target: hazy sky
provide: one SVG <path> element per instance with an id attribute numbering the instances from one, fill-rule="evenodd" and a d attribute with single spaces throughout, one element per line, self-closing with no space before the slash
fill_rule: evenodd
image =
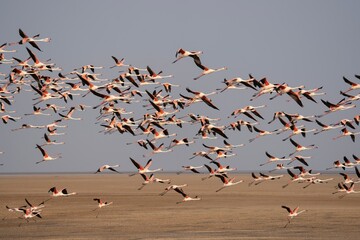
<path id="1" fill-rule="evenodd" d="M 1 43 L 20 41 L 19 27 L 30 36 L 40 33 L 40 37 L 51 37 L 51 43 L 38 43 L 43 52 L 37 51 L 29 45 L 7 47 L 18 52 L 5 54 L 6 58 L 16 57 L 23 59 L 28 57 L 25 46 L 33 50 L 41 60 L 51 59 L 65 74 L 86 64 L 106 67 L 95 71 L 103 78 L 112 79 L 119 76 L 118 69 L 109 69 L 114 63 L 111 57 L 125 58 L 125 63 L 142 68 L 149 66 L 156 71 L 162 70 L 164 75 L 173 74 L 174 78 L 165 80 L 180 85 L 170 94 L 175 98 L 180 98 L 179 93 L 189 95 L 184 88 L 209 92 L 224 87 L 223 80 L 235 77 L 247 78 L 249 73 L 258 79 L 265 77 L 272 83 L 287 83 L 291 86 L 305 85 L 306 90 L 322 86 L 327 95 L 316 97 L 318 105 L 304 98 L 302 108 L 285 95 L 270 101 L 270 95 L 264 95 L 252 102 L 248 101 L 255 92 L 251 89 L 241 90 L 229 90 L 211 97 L 213 103 L 219 107 L 220 111 L 212 109 L 202 103 L 197 103 L 176 114 L 179 118 L 191 112 L 215 118 L 221 118 L 217 125 L 227 125 L 231 122 L 240 119 L 252 121 L 245 116 L 227 118 L 233 110 L 249 105 L 256 106 L 267 104 L 266 108 L 258 109 L 266 120 L 259 120 L 258 129 L 272 130 L 282 127 L 278 121 L 267 125 L 275 111 L 285 111 L 291 113 L 299 113 L 306 116 L 322 113 L 327 108 L 321 103 L 320 98 L 336 103 L 343 97 L 338 92 L 348 88 L 342 77 L 358 82 L 354 75 L 359 74 L 360 38 L 359 1 L 328 1 L 50 1 L 6 1 L 2 3 L 0 18 Z M 135 168 L 129 160 L 129 156 L 144 164 L 149 158 L 144 156 L 150 153 L 136 145 L 125 145 L 144 137 L 134 137 L 127 133 L 106 135 L 98 132 L 104 129 L 95 123 L 100 110 L 87 109 L 83 112 L 75 112 L 73 117 L 82 117 L 83 121 L 66 121 L 67 128 L 57 130 L 67 135 L 52 138 L 60 142 L 65 141 L 64 145 L 45 147 L 51 156 L 61 152 L 62 158 L 55 161 L 34 164 L 42 158 L 35 146 L 43 142 L 44 129 L 30 129 L 11 131 L 25 123 L 37 125 L 49 123 L 60 116 L 24 116 L 32 111 L 34 93 L 23 91 L 14 97 L 14 103 L 6 108 L 17 112 L 9 114 L 23 119 L 6 124 L 0 123 L 0 151 L 4 152 L 0 157 L 0 172 L 39 172 L 94 171 L 103 164 L 120 164 L 120 171 L 134 171 Z M 290 132 L 260 138 L 250 144 L 248 140 L 256 135 L 244 128 L 241 132 L 228 130 L 229 143 L 246 145 L 233 151 L 238 155 L 219 161 L 242 170 L 270 170 L 275 164 L 259 167 L 266 160 L 265 151 L 280 157 L 290 154 L 295 149 L 289 141 L 282 141 Z M 332 138 L 341 134 L 339 129 L 314 136 L 311 132 L 306 138 L 297 135 L 293 139 L 304 145 L 316 144 L 320 149 L 300 153 L 305 156 L 312 156 L 309 168 L 323 170 L 332 165 L 333 161 L 353 154 L 360 155 L 358 139 L 354 144 L 350 138 L 341 138 L 333 142 Z M 153 155 L 153 168 L 161 167 L 169 171 L 181 170 L 182 165 L 201 165 L 209 161 L 200 157 L 189 160 L 193 152 L 206 150 L 201 143 L 213 146 L 222 146 L 222 137 L 215 140 L 199 140 L 189 147 L 179 146 L 170 153 Z M 202 72 L 189 57 L 172 64 L 178 48 L 203 51 L 201 58 L 203 65 L 215 68 L 226 66 L 229 70 L 202 77 L 197 81 L 192 80 Z M 334 123 L 345 118 L 351 119 L 360 112 L 358 107 L 347 111 L 334 113 L 319 119 L 325 123 Z M 66 104 L 62 101 L 53 101 L 67 109 L 80 103 L 95 106 L 101 100 L 90 94 L 85 97 L 78 96 Z M 178 134 L 177 138 L 187 137 L 192 139 L 200 125 L 185 125 L 182 129 L 171 126 L 169 132 Z M 142 106 L 146 101 L 138 103 L 118 105 L 134 113 L 125 117 L 141 118 L 146 111 Z M 308 129 L 319 128 L 315 123 L 299 122 Z M 0 72 L 9 73 L 9 65 L 0 65 Z M 168 145 L 172 138 L 158 141 L 157 145 L 163 142 Z M 45 74 L 55 77 L 57 72 Z M 153 87 L 140 88 L 152 91 Z M 356 95 L 358 91 L 348 93 Z M 359 132 L 358 128 L 350 131 Z"/>

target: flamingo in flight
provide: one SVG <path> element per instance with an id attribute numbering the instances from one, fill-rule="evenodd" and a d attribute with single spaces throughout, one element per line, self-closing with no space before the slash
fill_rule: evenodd
<path id="1" fill-rule="evenodd" d="M 48 192 L 51 192 L 51 196 L 54 197 L 69 196 L 78 194 L 75 192 L 71 192 L 69 193 L 66 188 L 60 190 L 60 191 L 55 187 L 51 187 L 53 188 L 50 188 Z"/>
<path id="2" fill-rule="evenodd" d="M 175 55 L 176 59 L 171 63 L 175 63 L 181 59 L 186 57 L 190 57 L 194 58 L 194 56 L 197 56 L 203 53 L 202 51 L 189 51 L 182 48 L 181 48 L 177 50 Z"/>
<path id="3" fill-rule="evenodd" d="M 320 179 L 315 177 L 311 177 L 313 178 L 310 178 L 307 180 L 309 183 L 303 187 L 304 189 L 310 186 L 310 185 L 317 184 L 328 183 L 328 182 L 333 180 L 333 178 L 324 179 Z"/>
<path id="4" fill-rule="evenodd" d="M 223 183 L 223 186 L 215 191 L 218 192 L 227 187 L 233 186 L 243 182 L 243 180 L 235 181 L 235 177 L 234 177 L 230 179 L 227 178 L 223 175 L 214 175 L 219 178 L 220 178 Z"/>
<path id="5" fill-rule="evenodd" d="M 37 38 L 41 35 L 39 34 L 35 35 L 32 37 L 30 37 L 26 34 L 20 29 L 19 30 L 19 35 L 23 38 L 18 42 L 13 42 L 8 44 L 11 46 L 16 44 L 20 44 L 21 45 L 27 43 L 27 42 L 32 46 L 40 51 L 42 51 L 36 43 L 37 42 L 50 42 L 51 40 L 51 38 L 41 38 L 43 39 Z"/>
<path id="6" fill-rule="evenodd" d="M 175 188 L 173 189 L 184 197 L 182 201 L 177 202 L 176 204 L 179 204 L 184 202 L 193 201 L 201 200 L 201 198 L 197 196 L 193 197 L 191 197 L 185 193 L 182 189 L 183 188 Z"/>
<path id="7" fill-rule="evenodd" d="M 124 64 L 125 60 L 124 58 L 120 59 L 120 60 L 114 56 L 111 56 L 114 61 L 115 61 L 115 65 L 114 65 L 109 68 L 120 67 L 124 66 L 128 67 L 131 65 L 128 65 Z"/>
<path id="8" fill-rule="evenodd" d="M 199 166 L 194 166 L 188 165 L 190 166 L 182 166 L 183 169 L 187 171 L 191 171 L 195 173 L 200 174 L 200 172 L 196 169 L 199 169 L 203 167 L 203 165 Z M 178 174 L 178 175 L 182 173 L 181 171 L 176 173 Z"/>
<path id="9" fill-rule="evenodd" d="M 333 138 L 333 140 L 337 140 L 336 139 L 348 136 L 350 136 L 352 141 L 355 142 L 355 135 L 356 135 L 360 134 L 360 132 L 356 132 L 356 133 L 350 131 L 345 128 L 344 128 L 342 129 L 341 130 L 342 134 Z"/>
<path id="10" fill-rule="evenodd" d="M 290 142 L 296 147 L 295 151 L 292 153 L 288 155 L 291 156 L 296 153 L 302 151 L 306 150 L 317 149 L 318 147 L 313 144 L 308 146 L 303 146 L 299 144 L 290 138 Z"/>
<path id="11" fill-rule="evenodd" d="M 285 228 L 290 224 L 291 220 L 295 217 L 306 211 L 306 210 L 299 211 L 299 206 L 293 209 L 293 210 L 288 207 L 283 205 L 284 206 L 280 206 L 283 208 L 287 210 L 288 214 L 287 218 L 288 222 L 284 227 Z"/>
<path id="12" fill-rule="evenodd" d="M 98 203 L 98 207 L 93 210 L 94 211 L 95 211 L 102 208 L 110 205 L 114 203 L 112 202 L 103 201 L 102 199 L 98 198 L 97 198 L 92 199 Z M 96 219 L 98 217 L 99 213 L 96 215 Z"/>
<path id="13" fill-rule="evenodd" d="M 56 157 L 52 157 L 49 155 L 48 154 L 40 145 L 36 144 L 37 147 L 40 151 L 43 157 L 44 158 L 40 161 L 36 162 L 36 164 L 46 161 L 57 160 L 55 159 L 61 158 L 61 156 L 59 153 Z"/>
<path id="14" fill-rule="evenodd" d="M 276 157 L 270 154 L 266 151 L 265 153 L 268 158 L 269 158 L 267 162 L 260 164 L 260 166 L 263 166 L 269 163 L 281 161 L 284 161 L 291 160 L 291 158 L 285 158 L 285 156 L 281 157 L 282 158 Z"/>
<path id="15" fill-rule="evenodd" d="M 214 69 L 206 67 L 207 66 L 202 65 L 200 58 L 196 55 L 193 56 L 194 62 L 199 68 L 203 70 L 201 74 L 193 79 L 196 80 L 197 80 L 203 76 L 220 71 L 225 70 L 227 70 L 227 67 L 218 68 Z"/>
<path id="16" fill-rule="evenodd" d="M 133 163 L 138 170 L 138 173 L 141 174 L 150 173 L 164 170 L 162 168 L 154 169 L 155 170 L 150 170 L 149 167 L 150 167 L 152 163 L 152 159 L 149 159 L 146 164 L 147 165 L 143 166 L 130 157 L 131 162 Z M 131 174 L 128 176 L 133 176 L 136 174 Z"/>
<path id="17" fill-rule="evenodd" d="M 103 165 L 100 167 L 98 169 L 95 173 L 95 174 L 98 173 L 105 171 L 103 170 L 109 170 L 117 173 L 121 173 L 119 172 L 114 168 L 121 166 L 117 164 L 118 165 L 111 165 L 113 166 L 109 165 L 105 164 L 106 165 Z"/>
<path id="18" fill-rule="evenodd" d="M 339 198 L 343 198 L 344 197 L 348 194 L 360 193 L 360 191 L 355 191 L 354 189 L 355 185 L 354 184 L 356 183 L 352 182 L 350 186 L 345 185 L 347 184 L 342 184 L 345 190 L 345 194 L 344 194 L 340 196 L 339 197 Z"/>
<path id="19" fill-rule="evenodd" d="M 360 89 L 360 84 L 356 83 L 353 82 L 344 77 L 343 78 L 344 82 L 350 85 L 350 88 L 347 90 L 343 92 L 346 93 L 352 90 L 359 89 Z M 356 78 L 360 79 L 360 75 L 355 75 Z"/>
<path id="20" fill-rule="evenodd" d="M 46 145 L 61 145 L 66 143 L 64 142 L 58 142 L 55 140 L 52 141 L 45 132 L 44 135 L 45 143 L 41 145 L 40 146 L 42 147 Z"/>
<path id="21" fill-rule="evenodd" d="M 189 185 L 187 184 L 184 184 L 180 185 L 171 185 L 165 188 L 165 189 L 162 193 L 158 194 L 161 196 L 165 196 L 164 195 L 171 190 L 179 189 L 185 187 Z"/>

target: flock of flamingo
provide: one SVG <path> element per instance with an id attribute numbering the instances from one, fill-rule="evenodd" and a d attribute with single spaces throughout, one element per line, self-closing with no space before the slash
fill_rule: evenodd
<path id="1" fill-rule="evenodd" d="M 250 74 L 248 80 L 237 77 L 222 81 L 223 87 L 208 93 L 186 87 L 177 99 L 172 94 L 172 88 L 181 86 L 164 80 L 173 78 L 173 75 L 164 75 L 162 71 L 155 71 L 149 66 L 141 68 L 125 64 L 126 60 L 111 56 L 115 64 L 106 68 L 120 70 L 120 75 L 113 79 L 101 79 L 99 71 L 105 66 L 84 65 L 66 74 L 50 60 L 42 61 L 39 56 L 43 53 L 38 44 L 42 42 L 50 42 L 51 38 L 40 38 L 40 34 L 30 37 L 19 28 L 20 40 L 12 43 L 5 43 L 0 46 L 0 66 L 9 72 L 0 73 L 2 77 L 0 90 L 1 118 L 4 126 L 10 126 L 31 115 L 35 115 L 41 118 L 54 116 L 54 120 L 45 125 L 26 123 L 11 130 L 32 129 L 44 130 L 44 142 L 36 144 L 40 157 L 36 164 L 47 164 L 51 161 L 61 161 L 62 155 L 50 155 L 47 150 L 52 146 L 65 144 L 54 140 L 65 132 L 57 133 L 57 129 L 66 127 L 66 122 L 83 120 L 79 117 L 73 117 L 80 111 L 95 109 L 100 110 L 100 115 L 96 120 L 104 134 L 118 133 L 136 139 L 126 144 L 135 144 L 146 152 L 144 158 L 173 151 L 181 146 L 187 146 L 201 140 L 203 148 L 193 154 L 191 158 L 202 157 L 207 162 L 199 166 L 186 165 L 177 173 L 205 174 L 199 169 L 204 168 L 208 173 L 201 181 L 216 177 L 222 182 L 216 192 L 244 182 L 229 176 L 236 168 L 221 163 L 222 159 L 235 156 L 234 149 L 244 147 L 244 144 L 230 144 L 228 136 L 229 131 L 241 132 L 244 128 L 255 136 L 249 140 L 249 147 L 253 141 L 266 136 L 290 133 L 283 140 L 294 146 L 294 150 L 286 156 L 277 157 L 266 151 L 265 155 L 269 159 L 259 165 L 274 164 L 274 169 L 267 173 L 252 173 L 253 180 L 248 186 L 257 185 L 269 180 L 276 181 L 285 175 L 270 175 L 272 171 L 285 170 L 289 176 L 289 181 L 283 188 L 295 182 L 304 183 L 303 189 L 315 184 L 323 184 L 335 179 L 322 179 L 319 174 L 304 168 L 309 166 L 308 159 L 312 157 L 299 155 L 319 147 L 314 145 L 302 145 L 303 139 L 294 139 L 300 136 L 307 137 L 312 131 L 315 136 L 326 131 L 341 130 L 341 135 L 335 135 L 334 140 L 344 137 L 353 143 L 359 133 L 355 131 L 359 125 L 360 115 L 353 116 L 349 119 L 343 119 L 335 123 L 326 123 L 321 119 L 326 115 L 356 107 L 355 102 L 360 99 L 360 95 L 355 93 L 360 87 L 360 83 L 343 78 L 346 88 L 340 92 L 341 100 L 335 103 L 319 98 L 325 94 L 320 87 L 306 90 L 304 85 L 293 87 L 285 83 L 271 83 L 267 78 L 257 79 Z M 198 103 L 216 113 L 220 106 L 212 100 L 212 95 L 223 94 L 231 90 L 245 90 L 253 92 L 251 102 L 264 95 L 271 95 L 270 100 L 282 97 L 303 107 L 307 104 L 323 104 L 326 110 L 322 114 L 311 116 L 304 116 L 298 113 L 276 112 L 267 124 L 277 121 L 282 127 L 272 131 L 265 130 L 259 126 L 265 119 L 260 111 L 267 105 L 255 106 L 248 105 L 235 110 L 227 116 L 228 123 L 219 125 L 221 118 L 212 118 L 200 114 L 188 113 L 183 116 L 179 116 L 193 104 Z M 142 189 L 150 183 L 168 184 L 161 196 L 172 190 L 184 197 L 178 203 L 202 199 L 198 196 L 191 197 L 183 190 L 188 184 L 171 185 L 171 179 L 159 179 L 154 175 L 163 168 L 150 169 L 153 159 L 148 160 L 143 163 L 139 160 L 128 157 L 137 170 L 129 176 L 139 175 L 144 179 L 138 189 Z M 360 182 L 360 174 L 357 167 L 360 163 L 360 158 L 353 154 L 354 162 L 344 156 L 344 162 L 336 161 L 328 169 L 355 169 L 358 179 L 351 178 L 348 174 L 340 173 L 344 180 L 336 185 L 337 190 L 333 194 L 341 193 L 340 199 L 349 194 L 358 192 L 354 190 L 356 183 Z M 192 79 L 196 81 L 205 80 L 207 75 L 227 70 L 227 67 L 211 68 L 204 65 L 201 59 L 203 51 L 188 51 L 181 48 L 176 52 L 174 64 L 180 61 L 193 61 L 196 67 L 201 68 L 201 73 Z M 35 95 L 32 112 L 20 115 L 10 108 L 18 95 L 28 91 Z M 6 207 L 11 212 L 21 212 L 24 219 L 41 218 L 41 213 L 46 201 L 34 206 L 25 198 L 26 204 L 20 207 Z M 176 139 L 177 131 L 182 131 L 187 125 L 198 126 L 198 131 L 191 137 Z M 74 99 L 89 96 L 99 100 L 97 106 L 89 106 L 85 104 L 71 105 Z M 127 112 L 124 105 L 139 103 L 147 103 L 140 109 L 147 112 L 136 117 L 137 112 Z M 70 196 L 77 193 L 70 193 L 66 190 L 53 187 L 48 191 L 52 197 Z M 22 60 L 12 55 L 19 50 L 8 50 L 15 45 L 22 45 L 26 55 Z M 292 209 L 286 206 L 280 206 L 288 211 L 288 225 L 291 219 L 305 211 L 298 211 L 299 207 Z M 116 168 L 121 166 L 104 164 L 94 172 L 100 173 L 106 170 L 120 173 Z M 212 146 L 204 141 L 219 138 L 223 141 L 223 146 Z M 98 198 L 93 198 L 99 205 L 95 210 L 113 204 Z M 307 129 L 303 123 L 312 124 L 317 128 Z M 165 145 L 167 139 L 171 139 L 169 143 Z M 360 76 L 354 75 L 359 81 Z M 6 169 L 6 163 L 1 166 Z M 246 120 L 238 118 L 244 116 Z M 289 165 L 294 162 L 298 165 Z"/>

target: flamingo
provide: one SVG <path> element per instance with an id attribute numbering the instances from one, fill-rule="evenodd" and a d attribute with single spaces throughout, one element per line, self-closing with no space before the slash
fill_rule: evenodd
<path id="1" fill-rule="evenodd" d="M 112 202 L 103 201 L 102 199 L 98 198 L 97 198 L 92 199 L 98 203 L 98 207 L 93 210 L 94 211 L 95 211 L 102 208 L 110 205 L 114 203 Z M 96 215 L 96 219 L 98 217 L 99 213 Z"/>
<path id="2" fill-rule="evenodd" d="M 335 168 L 335 169 L 338 168 L 343 168 L 341 169 L 345 170 L 346 166 L 343 164 L 339 162 L 341 161 L 337 160 L 333 162 L 333 167 L 326 168 L 326 170 L 329 170 Z"/>
<path id="3" fill-rule="evenodd" d="M 51 196 L 54 197 L 69 196 L 78 194 L 75 192 L 71 192 L 69 193 L 66 188 L 60 190 L 60 191 L 55 187 L 51 187 L 53 188 L 50 188 L 48 192 L 51 192 Z"/>
<path id="4" fill-rule="evenodd" d="M 290 138 L 290 142 L 296 147 L 296 150 L 292 153 L 288 155 L 291 156 L 296 153 L 302 151 L 306 150 L 317 149 L 318 147 L 313 144 L 308 146 L 303 146 L 299 144 Z"/>
<path id="5" fill-rule="evenodd" d="M 218 192 L 227 187 L 233 186 L 243 182 L 243 180 L 235 181 L 235 177 L 234 177 L 230 179 L 227 178 L 223 175 L 214 175 L 219 178 L 220 178 L 223 183 L 223 186 L 215 191 Z"/>
<path id="6" fill-rule="evenodd" d="M 269 163 L 273 162 L 284 161 L 291 160 L 291 158 L 285 158 L 285 156 L 281 157 L 282 158 L 276 157 L 270 154 L 266 151 L 265 153 L 268 158 L 269 158 L 267 162 L 260 164 L 260 166 L 263 166 Z"/>
<path id="7" fill-rule="evenodd" d="M 152 159 L 149 159 L 145 166 L 143 166 L 135 161 L 135 160 L 130 157 L 131 162 L 133 163 L 138 170 L 138 171 L 139 174 L 150 173 L 164 170 L 162 168 L 154 169 L 155 170 L 150 170 L 149 167 L 150 167 L 152 163 Z M 128 176 L 133 176 L 136 174 L 131 174 Z"/>
<path id="8" fill-rule="evenodd" d="M 195 143 L 195 141 L 189 141 L 188 138 L 183 138 L 179 140 L 177 139 L 173 139 L 170 144 L 168 148 L 170 149 L 171 148 L 176 147 L 174 146 L 184 145 L 188 146 L 193 143 Z"/>
<path id="9" fill-rule="evenodd" d="M 162 153 L 171 152 L 174 150 L 172 149 L 163 150 L 164 146 L 164 143 L 160 144 L 159 146 L 155 146 L 152 142 L 147 139 L 148 144 L 151 148 L 153 151 L 149 154 L 150 156 L 154 154 Z"/>
<path id="10" fill-rule="evenodd" d="M 341 130 L 342 134 L 333 138 L 333 140 L 335 140 L 339 138 L 345 137 L 346 136 L 350 136 L 352 141 L 355 142 L 355 135 L 356 135 L 360 134 L 360 132 L 355 132 L 357 133 L 351 132 L 345 128 L 344 128 L 342 129 Z"/>
<path id="11" fill-rule="evenodd" d="M 43 39 L 37 38 L 41 35 L 39 34 L 35 35 L 32 37 L 30 37 L 26 34 L 20 29 L 19 30 L 19 35 L 23 38 L 18 42 L 13 42 L 8 44 L 11 46 L 16 44 L 20 44 L 21 45 L 27 43 L 27 42 L 35 48 L 41 51 L 41 50 L 36 43 L 37 42 L 50 42 L 51 40 L 51 38 L 41 38 Z"/>
<path id="12" fill-rule="evenodd" d="M 5 53 L 16 52 L 16 50 L 5 50 L 5 48 L 7 45 L 7 43 L 5 43 L 1 45 L 0 48 L 0 53 Z"/>
<path id="13" fill-rule="evenodd" d="M 202 65 L 200 58 L 196 55 L 194 57 L 193 55 L 194 62 L 199 68 L 203 70 L 201 74 L 198 76 L 194 78 L 194 80 L 198 80 L 200 77 L 213 73 L 224 70 L 227 70 L 227 67 L 223 67 L 214 69 L 206 67 L 207 66 Z"/>
<path id="14" fill-rule="evenodd" d="M 312 156 L 307 156 L 297 155 L 293 157 L 292 157 L 290 162 L 286 164 L 288 165 L 292 163 L 293 161 L 297 160 L 303 164 L 307 166 L 308 166 L 308 164 L 305 159 L 310 159 L 311 157 Z"/>
<path id="15" fill-rule="evenodd" d="M 285 229 L 289 223 L 290 225 L 291 220 L 295 217 L 308 210 L 305 210 L 299 211 L 299 206 L 293 209 L 293 210 L 288 207 L 283 205 L 284 206 L 280 206 L 283 208 L 287 210 L 289 214 L 288 214 L 287 218 L 288 222 L 284 227 Z"/>
<path id="16" fill-rule="evenodd" d="M 176 59 L 171 63 L 175 63 L 181 59 L 186 57 L 190 57 L 194 58 L 194 56 L 197 56 L 203 53 L 202 51 L 191 51 L 185 50 L 182 48 L 181 48 L 177 50 L 175 55 Z"/>
<path id="17" fill-rule="evenodd" d="M 261 129 L 259 129 L 254 126 L 253 125 L 253 129 L 260 134 L 257 135 L 253 138 L 248 141 L 251 142 L 252 142 L 258 138 L 264 136 L 273 134 L 277 132 L 279 130 L 277 129 L 273 131 L 259 130 Z"/>
<path id="18" fill-rule="evenodd" d="M 66 115 L 64 115 L 60 113 L 59 114 L 62 118 L 64 120 L 82 120 L 82 118 L 76 118 L 72 117 L 72 115 L 76 109 L 74 108 L 76 107 L 71 107 Z"/>
<path id="19" fill-rule="evenodd" d="M 310 186 L 310 185 L 317 184 L 328 183 L 328 182 L 333 180 L 333 178 L 324 179 L 320 179 L 315 177 L 311 177 L 313 178 L 310 178 L 307 180 L 309 183 L 303 187 L 304 189 Z"/>
<path id="20" fill-rule="evenodd" d="M 56 157 L 52 157 L 47 154 L 47 153 L 40 145 L 36 144 L 37 148 L 40 150 L 43 157 L 44 158 L 40 161 L 36 162 L 36 164 L 46 161 L 57 160 L 55 159 L 61 158 L 61 156 L 59 153 Z"/>
<path id="21" fill-rule="evenodd" d="M 314 134 L 315 135 L 316 135 L 322 132 L 327 131 L 338 128 L 343 127 L 340 125 L 335 126 L 331 125 L 327 125 L 323 123 L 316 119 L 315 121 L 318 125 L 322 127 L 322 129 L 317 129 L 316 133 L 315 131 Z"/>
<path id="22" fill-rule="evenodd" d="M 66 143 L 64 142 L 56 142 L 56 140 L 52 141 L 50 139 L 46 133 L 44 133 L 44 138 L 46 142 L 44 143 L 46 144 L 40 145 L 42 147 L 46 145 L 61 145 Z"/>
<path id="23" fill-rule="evenodd" d="M 344 82 L 350 85 L 350 88 L 347 90 L 343 92 L 346 93 L 352 90 L 359 89 L 360 89 L 360 84 L 355 83 L 349 80 L 345 77 L 343 77 Z M 359 75 L 355 75 L 356 78 L 360 79 L 360 76 Z"/>
<path id="24" fill-rule="evenodd" d="M 236 171 L 237 169 L 238 168 L 233 168 L 228 165 L 227 166 L 223 166 L 223 165 L 216 161 L 211 160 L 213 161 L 210 162 L 214 164 L 219 168 L 215 171 L 222 174 L 230 171 Z"/>
<path id="25" fill-rule="evenodd" d="M 152 81 L 156 81 L 154 80 L 159 79 L 170 78 L 174 76 L 172 75 L 168 75 L 164 76 L 160 75 L 162 72 L 161 70 L 160 72 L 156 74 L 148 65 L 147 67 L 147 71 L 150 73 L 144 75 L 145 79 L 151 80 Z"/>
<path id="26" fill-rule="evenodd" d="M 303 104 L 301 100 L 300 101 L 300 96 L 299 92 L 296 92 L 292 91 L 292 88 L 287 86 L 287 84 L 283 84 L 276 87 L 275 86 L 275 91 L 277 91 L 281 96 L 284 93 L 288 94 L 299 106 L 303 107 Z M 276 97 L 278 95 L 275 95 L 275 96 L 270 99 L 272 99 Z"/>
<path id="27" fill-rule="evenodd" d="M 184 184 L 180 185 L 171 185 L 165 188 L 165 189 L 162 193 L 158 194 L 161 196 L 165 196 L 164 195 L 171 190 L 179 189 L 185 187 L 189 185 L 187 184 Z"/>
<path id="28" fill-rule="evenodd" d="M 206 96 L 208 96 L 216 93 L 217 92 L 213 92 L 205 94 L 205 93 L 198 91 L 194 91 L 188 88 L 185 89 L 190 93 L 194 94 L 194 96 L 193 98 L 189 98 L 191 99 L 189 103 L 186 105 L 189 105 L 197 100 L 201 100 L 206 104 L 212 108 L 219 110 L 212 102 L 213 101 Z"/>
<path id="29" fill-rule="evenodd" d="M 209 166 L 206 164 L 203 165 L 207 168 L 208 172 L 209 170 L 209 175 L 205 177 L 202 178 L 203 181 L 212 177 L 218 174 L 224 175 L 224 176 L 228 178 L 228 177 L 225 172 L 219 173 L 218 170 L 214 170 Z"/>
<path id="30" fill-rule="evenodd" d="M 288 174 L 291 176 L 291 180 L 286 184 L 282 186 L 282 188 L 286 188 L 290 183 L 294 182 L 298 182 L 307 181 L 307 179 L 303 177 L 299 174 L 299 175 L 293 173 L 291 170 L 287 169 Z"/>
<path id="31" fill-rule="evenodd" d="M 173 189 L 184 197 L 182 201 L 176 202 L 176 204 L 179 204 L 184 202 L 193 201 L 201 200 L 201 198 L 197 196 L 193 197 L 191 197 L 185 193 L 182 189 L 183 188 L 175 188 Z"/>
<path id="32" fill-rule="evenodd" d="M 187 171 L 191 171 L 195 173 L 200 174 L 200 172 L 196 169 L 199 169 L 203 167 L 203 165 L 199 166 L 194 166 L 188 165 L 190 166 L 182 166 L 183 169 Z M 177 172 L 178 175 L 182 173 L 183 172 Z"/>
<path id="33" fill-rule="evenodd" d="M 115 61 L 115 65 L 114 65 L 109 68 L 120 67 L 124 66 L 128 67 L 131 65 L 128 65 L 124 64 L 125 60 L 124 58 L 120 59 L 120 60 L 114 56 L 111 56 L 114 61 Z"/>
<path id="34" fill-rule="evenodd" d="M 347 191 L 343 184 L 339 182 L 337 186 L 335 188 L 338 190 L 334 192 L 332 192 L 332 194 L 336 194 L 342 192 L 346 192 Z"/>
<path id="35" fill-rule="evenodd" d="M 45 202 L 49 200 L 43 201 L 37 205 L 34 205 L 29 202 L 28 199 L 25 198 L 26 203 L 29 205 L 31 211 L 38 211 L 45 207 Z"/>
<path id="36" fill-rule="evenodd" d="M 209 153 L 204 151 L 201 151 L 193 153 L 193 157 L 190 157 L 190 159 L 192 159 L 198 156 L 201 156 L 206 158 L 212 161 L 213 159 L 207 154 Z"/>
<path id="37" fill-rule="evenodd" d="M 7 208 L 8 212 L 23 212 L 22 208 L 23 209 L 27 207 L 26 205 L 20 207 L 16 207 L 12 208 L 6 205 L 6 210 Z M 4 217 L 3 218 L 2 220 L 5 220 L 6 218 L 9 214 Z"/>
<path id="38" fill-rule="evenodd" d="M 282 164 L 277 164 L 275 169 L 270 170 L 269 172 L 272 172 L 277 170 L 288 169 L 293 169 L 293 167 L 286 167 Z"/>
<path id="39" fill-rule="evenodd" d="M 343 185 L 343 186 L 345 189 L 346 190 L 344 195 L 339 196 L 339 198 L 343 198 L 344 197 L 348 194 L 360 193 L 360 191 L 355 191 L 354 188 L 355 184 L 354 186 L 354 182 L 352 183 L 351 183 L 350 187 L 344 184 Z"/>
<path id="40" fill-rule="evenodd" d="M 332 112 L 347 110 L 356 107 L 356 105 L 350 105 L 350 102 L 345 102 L 345 99 L 340 100 L 338 103 L 334 104 L 329 102 L 330 101 L 326 101 L 322 99 L 321 98 L 322 103 L 330 109 L 328 110 L 326 110 L 323 114 L 315 116 L 319 118 L 320 118 Z"/>
<path id="41" fill-rule="evenodd" d="M 151 177 L 146 176 L 146 174 L 140 174 L 144 180 L 145 181 L 141 184 L 143 185 L 139 187 L 138 190 L 140 190 L 148 184 L 151 183 L 155 182 L 164 183 L 170 183 L 170 179 L 163 179 L 155 178 L 153 173 L 149 176 Z"/>
<path id="42" fill-rule="evenodd" d="M 33 115 L 38 115 L 49 116 L 52 114 L 47 114 L 42 112 L 43 110 L 39 107 L 33 106 L 33 112 L 31 113 L 27 113 L 23 114 L 26 116 Z"/>
<path id="43" fill-rule="evenodd" d="M 25 219 L 28 223 L 29 221 L 29 219 L 33 219 L 36 223 L 36 219 L 35 221 L 34 217 L 42 218 L 41 214 L 40 216 L 41 209 L 36 211 L 35 210 L 31 210 L 31 208 L 20 208 L 20 209 L 24 214 L 21 218 Z M 19 224 L 19 228 L 21 225 L 22 224 Z"/>
<path id="44" fill-rule="evenodd" d="M 298 169 L 300 172 L 300 174 L 298 174 L 302 177 L 309 176 L 316 176 L 321 174 L 319 173 L 312 173 L 312 170 L 308 170 L 308 172 L 304 167 L 300 166 L 295 166 L 294 169 Z"/>
<path id="45" fill-rule="evenodd" d="M 109 165 L 105 164 L 105 165 L 100 166 L 96 172 L 95 171 L 95 175 L 97 173 L 103 172 L 105 170 L 109 170 L 117 173 L 121 173 L 119 172 L 114 168 L 121 166 L 117 164 L 118 165 L 111 165 L 113 166 Z"/>
<path id="46" fill-rule="evenodd" d="M 91 64 L 87 64 L 89 65 L 85 65 L 79 68 L 74 69 L 74 71 L 81 69 L 82 71 L 83 74 L 87 69 L 90 69 L 93 74 L 95 71 L 95 69 L 102 69 L 105 67 L 101 66 L 95 66 Z"/>
<path id="47" fill-rule="evenodd" d="M 2 116 L 1 117 L 1 118 L 4 124 L 7 124 L 9 120 L 16 122 L 16 120 L 18 120 L 22 118 L 20 117 L 16 117 L 8 115 L 4 115 Z"/>

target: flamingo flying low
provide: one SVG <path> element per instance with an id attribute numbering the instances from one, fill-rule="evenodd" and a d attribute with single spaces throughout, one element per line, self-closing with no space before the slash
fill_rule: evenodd
<path id="1" fill-rule="evenodd" d="M 293 209 L 293 210 L 288 207 L 283 205 L 284 206 L 280 206 L 283 208 L 287 210 L 289 214 L 288 215 L 288 223 L 283 227 L 286 228 L 289 223 L 290 225 L 291 220 L 295 217 L 306 211 L 307 210 L 297 211 L 299 210 L 299 206 Z"/>

